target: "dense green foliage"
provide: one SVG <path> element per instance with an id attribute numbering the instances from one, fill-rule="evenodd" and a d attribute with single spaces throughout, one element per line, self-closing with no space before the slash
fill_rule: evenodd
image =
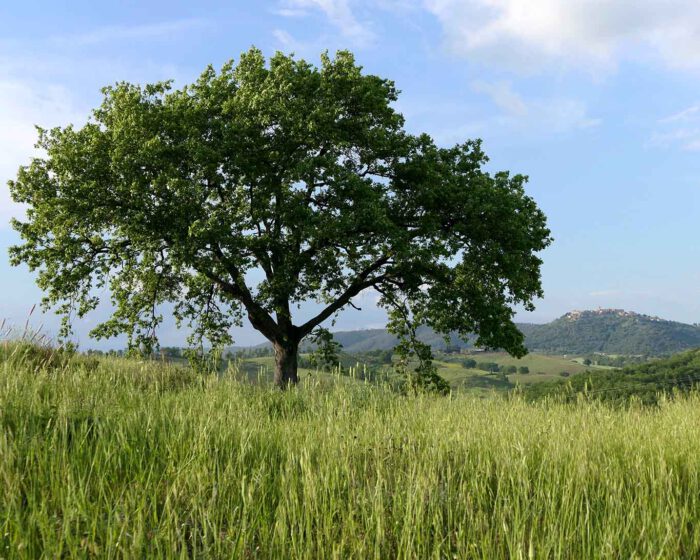
<path id="1" fill-rule="evenodd" d="M 388 310 L 390 328 L 402 341 L 396 349 L 420 362 L 416 372 L 432 378 L 430 349 L 414 337 L 415 327 L 424 323 L 442 333 L 476 334 L 479 342 L 524 355 L 523 337 L 512 322 L 515 305 L 531 309 L 533 299 L 542 295 L 538 253 L 551 243 L 545 216 L 525 191 L 526 176 L 484 170 L 488 159 L 477 140 L 442 148 L 426 134 L 412 135 L 404 130 L 404 118 L 394 108 L 399 94 L 392 81 L 363 73 L 349 52 L 322 55 L 320 68 L 279 52 L 268 60 L 255 48 L 216 71 L 210 67 L 193 83 L 175 91 L 170 82 L 139 86 L 123 82 L 103 89 L 104 99 L 85 126 L 40 130 L 38 145 L 43 155 L 22 168 L 9 184 L 13 199 L 28 206 L 26 219 L 12 222 L 24 242 L 10 250 L 13 264 L 25 263 L 36 272 L 46 307 L 56 306 L 65 319 L 65 335 L 73 316 L 83 317 L 99 305 L 96 289 L 109 288 L 114 308 L 111 318 L 91 331 L 98 338 L 127 333 L 131 345 L 149 353 L 156 345 L 163 303 L 173 303 L 176 320 L 191 325 L 193 345 L 221 347 L 231 343 L 230 328 L 245 318 L 275 346 L 278 383 L 282 387 L 297 381 L 298 344 L 369 287 L 379 292 L 379 304 Z M 311 299 L 322 305 L 318 313 L 301 321 L 293 309 Z"/>
<path id="2" fill-rule="evenodd" d="M 669 397 L 679 393 L 686 393 L 700 384 L 700 349 L 677 354 L 669 358 L 656 360 L 618 370 L 608 371 L 598 371 L 579 374 L 571 377 L 566 382 L 552 383 L 544 383 L 528 386 L 526 393 L 532 397 L 553 397 L 575 400 L 582 397 L 598 400 L 617 402 L 628 402 L 632 399 L 636 399 L 646 404 L 657 404 L 662 396 Z"/>
<path id="3" fill-rule="evenodd" d="M 0 360 L 0 556 L 11 558 L 64 557 L 150 558 L 529 558 L 696 558 L 700 552 L 700 400 L 695 395 L 649 408 L 612 409 L 596 403 L 569 405 L 459 396 L 448 399 L 431 396 L 405 397 L 351 380 L 326 386 L 321 380 L 285 393 L 223 379 L 194 377 L 187 369 L 121 359 L 100 359 L 95 368 L 71 362 L 46 370 L 10 351 Z"/>

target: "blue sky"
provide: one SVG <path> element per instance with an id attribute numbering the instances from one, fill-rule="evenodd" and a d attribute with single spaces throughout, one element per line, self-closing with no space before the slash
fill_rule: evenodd
<path id="1" fill-rule="evenodd" d="M 229 1 L 7 2 L 0 6 L 0 183 L 4 184 L 33 153 L 34 125 L 50 126 L 84 122 L 91 108 L 100 102 L 100 87 L 121 80 L 144 82 L 173 78 L 179 86 L 195 78 L 210 63 L 217 66 L 255 45 L 270 54 L 279 49 L 317 62 L 322 49 L 350 48 L 367 71 L 393 79 L 402 92 L 398 104 L 412 132 L 427 131 L 442 145 L 482 137 L 492 170 L 505 169 L 530 175 L 529 192 L 547 213 L 556 242 L 542 254 L 545 295 L 533 313 L 519 313 L 518 320 L 545 322 L 575 308 L 619 307 L 686 322 L 700 322 L 700 2 L 692 0 L 274 0 L 267 2 Z M 0 318 L 21 325 L 41 295 L 26 268 L 11 268 L 6 257 L 0 258 Z M 348 310 L 338 318 L 335 329 L 382 326 L 384 315 L 374 307 L 372 293 L 358 299 L 363 311 Z M 7 220 L 22 213 L 0 186 L 0 253 L 18 241 Z M 86 332 L 109 310 L 105 309 L 75 327 L 82 347 L 120 345 L 88 342 Z M 185 336 L 167 322 L 161 332 L 163 344 L 181 344 Z M 263 339 L 248 327 L 236 333 L 237 341 L 246 345 Z M 57 322 L 51 315 L 33 319 L 51 334 Z"/>

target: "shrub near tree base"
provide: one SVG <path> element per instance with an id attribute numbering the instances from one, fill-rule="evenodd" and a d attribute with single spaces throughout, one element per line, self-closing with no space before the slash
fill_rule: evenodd
<path id="1" fill-rule="evenodd" d="M 477 343 L 524 355 L 523 337 L 511 320 L 516 304 L 531 310 L 533 298 L 542 296 L 539 252 L 551 243 L 545 217 L 524 189 L 526 176 L 483 171 L 487 158 L 476 140 L 441 149 L 425 134 L 414 136 L 403 130 L 404 118 L 393 109 L 399 93 L 392 81 L 363 73 L 350 53 L 341 51 L 333 58 L 322 54 L 320 68 L 277 52 L 267 63 L 260 51 L 252 49 L 217 72 L 209 66 L 195 83 L 174 91 L 168 82 L 139 86 L 123 82 L 103 89 L 104 99 L 86 126 L 40 130 L 38 145 L 46 155 L 35 159 L 8 184 L 14 201 L 28 205 L 27 219 L 12 222 L 24 241 L 10 250 L 13 264 L 25 263 L 38 273 L 38 284 L 46 293 L 44 306 L 56 306 L 65 318 L 63 335 L 69 331 L 68 317 L 85 315 L 99 304 L 95 289 L 109 287 L 115 309 L 111 318 L 91 331 L 96 338 L 128 333 L 131 346 L 150 354 L 156 345 L 161 303 L 172 302 L 176 319 L 192 326 L 192 344 L 201 347 L 205 339 L 213 348 L 231 344 L 230 329 L 245 318 L 272 343 L 276 358 L 276 383 L 282 387 L 296 383 L 299 343 L 369 287 L 380 293 L 379 305 L 388 310 L 391 330 L 406 342 L 415 343 L 415 325 L 428 324 L 440 333 L 478 334 Z M 432 380 L 431 354 L 413 344 L 401 346 L 421 360 L 417 372 Z M 291 314 L 294 306 L 309 299 L 323 304 L 317 314 L 299 321 Z M 248 283 L 252 269 L 264 277 L 256 286 Z"/>

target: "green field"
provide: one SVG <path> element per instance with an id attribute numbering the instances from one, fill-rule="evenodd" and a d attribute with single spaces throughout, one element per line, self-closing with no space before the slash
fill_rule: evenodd
<path id="1" fill-rule="evenodd" d="M 592 365 L 585 368 L 588 369 L 592 369 L 609 370 L 620 369 L 613 366 L 601 365 Z M 577 357 L 573 361 L 583 366 L 583 364 L 585 358 L 581 357 Z M 619 356 L 617 355 L 611 354 L 607 357 L 613 358 Z"/>
<path id="2" fill-rule="evenodd" d="M 596 403 L 559 404 L 552 402 L 528 403 L 516 397 L 481 399 L 469 394 L 406 397 L 369 384 L 335 381 L 333 376 L 304 377 L 303 385 L 287 392 L 232 380 L 229 375 L 203 378 L 182 367 L 118 359 L 65 361 L 11 346 L 0 349 L 0 475 L 0 556 L 7 558 L 143 558 L 150 557 L 183 558 L 697 558 L 700 551 L 700 396 L 693 395 L 651 407 L 612 408 Z"/>
<path id="3" fill-rule="evenodd" d="M 585 366 L 578 362 L 574 356 L 530 354 L 520 359 L 514 358 L 503 352 L 483 352 L 470 355 L 452 355 L 434 362 L 440 375 L 449 382 L 453 390 L 464 390 L 483 393 L 493 389 L 499 390 L 519 384 L 523 385 L 556 379 L 561 379 L 560 372 L 565 371 L 574 374 L 598 369 L 594 366 Z M 497 375 L 490 374 L 478 369 L 465 369 L 460 362 L 467 358 L 472 358 L 480 362 L 491 362 L 506 366 L 528 366 L 530 374 L 508 374 L 508 383 L 503 383 Z M 259 380 L 271 381 L 274 368 L 274 358 L 270 357 L 247 358 L 242 365 L 249 379 L 255 381 Z M 316 371 L 300 368 L 300 377 L 322 377 L 331 375 Z M 362 370 L 362 365 L 358 363 L 358 369 Z"/>
<path id="4" fill-rule="evenodd" d="M 493 379 L 494 375 L 489 376 L 479 369 L 464 369 L 460 363 L 463 359 L 471 358 L 479 362 L 492 362 L 504 366 L 529 367 L 530 374 L 508 374 L 508 380 L 514 384 L 526 384 L 560 378 L 560 372 L 565 371 L 573 375 L 590 369 L 575 361 L 575 356 L 563 356 L 535 354 L 531 353 L 520 359 L 514 358 L 503 352 L 480 352 L 473 355 L 454 357 L 455 362 L 437 361 L 438 372 L 456 388 L 464 386 L 464 382 L 476 376 L 486 376 Z"/>

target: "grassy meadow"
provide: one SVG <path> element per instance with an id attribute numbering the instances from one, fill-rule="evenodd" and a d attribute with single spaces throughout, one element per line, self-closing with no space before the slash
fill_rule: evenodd
<path id="1" fill-rule="evenodd" d="M 266 386 L 235 381 L 236 372 L 206 379 L 178 366 L 122 359 L 62 358 L 26 345 L 0 344 L 0 477 L 4 489 L 0 497 L 0 557 L 212 558 L 698 558 L 700 546 L 700 395 L 665 401 L 654 407 L 611 407 L 598 403 L 525 402 L 517 397 L 480 398 L 465 392 L 450 397 L 402 396 L 382 387 L 327 376 L 304 376 L 302 386 L 284 393 Z"/>

